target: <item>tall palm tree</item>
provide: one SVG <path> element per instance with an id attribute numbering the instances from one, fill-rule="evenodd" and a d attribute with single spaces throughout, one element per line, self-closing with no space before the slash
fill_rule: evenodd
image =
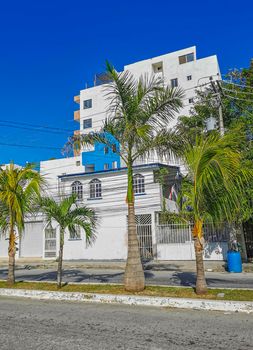
<path id="1" fill-rule="evenodd" d="M 252 178 L 252 172 L 242 167 L 242 156 L 239 150 L 239 146 L 242 139 L 240 133 L 229 133 L 222 137 L 216 133 L 207 136 L 203 135 L 197 137 L 195 143 L 186 143 L 182 155 L 188 170 L 186 192 L 182 194 L 185 198 L 185 205 L 191 209 L 191 216 L 194 223 L 193 234 L 196 259 L 197 280 L 196 283 L 196 294 L 202 294 L 208 291 L 204 271 L 203 254 L 204 247 L 203 224 L 207 221 L 215 223 L 225 220 L 232 221 L 235 213 L 242 204 L 245 191 L 245 186 Z"/>
<path id="2" fill-rule="evenodd" d="M 83 206 L 78 208 L 77 204 L 77 200 L 76 195 L 72 195 L 65 198 L 59 202 L 55 201 L 53 198 L 47 197 L 42 198 L 40 202 L 40 207 L 43 213 L 45 214 L 47 222 L 51 224 L 54 220 L 59 224 L 60 230 L 60 243 L 58 260 L 57 281 L 58 288 L 61 288 L 62 284 L 62 262 L 63 258 L 64 238 L 67 228 L 70 233 L 77 234 L 77 230 L 81 227 L 84 231 L 86 236 L 86 242 L 91 243 L 95 238 L 95 231 L 97 219 L 93 210 Z"/>
<path id="3" fill-rule="evenodd" d="M 145 287 L 145 279 L 139 250 L 135 219 L 135 213 L 133 183 L 133 165 L 136 160 L 144 157 L 154 150 L 159 143 L 159 139 L 158 134 L 168 127 L 169 123 L 182 106 L 183 91 L 179 88 L 171 89 L 168 87 L 164 87 L 164 83 L 160 78 L 144 76 L 136 80 L 129 72 L 117 73 L 113 67 L 107 62 L 107 73 L 112 83 L 105 85 L 105 92 L 109 102 L 108 117 L 102 129 L 98 132 L 92 133 L 85 136 L 75 137 L 70 141 L 69 146 L 80 148 L 80 144 L 84 145 L 93 144 L 97 142 L 103 143 L 112 149 L 115 145 L 115 139 L 119 144 L 116 151 L 127 166 L 127 174 L 128 178 L 127 189 L 128 219 L 128 253 L 124 279 L 125 285 L 125 289 L 129 291 L 142 291 Z"/>
<path id="4" fill-rule="evenodd" d="M 24 228 L 24 223 L 26 215 L 33 212 L 36 206 L 35 203 L 36 199 L 40 196 L 40 190 L 43 183 L 43 179 L 38 172 L 34 170 L 32 166 L 28 165 L 23 168 L 16 167 L 12 162 L 6 169 L 0 169 L 0 205 L 1 217 L 0 224 L 3 231 L 9 231 L 9 243 L 8 254 L 9 258 L 8 283 L 11 285 L 15 283 L 15 264 L 16 242 L 18 237 L 22 232 Z"/>

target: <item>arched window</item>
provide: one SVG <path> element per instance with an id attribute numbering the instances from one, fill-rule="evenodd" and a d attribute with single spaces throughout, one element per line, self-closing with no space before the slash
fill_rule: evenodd
<path id="1" fill-rule="evenodd" d="M 101 181 L 97 179 L 93 179 L 90 183 L 90 198 L 101 198 L 102 196 L 102 188 Z"/>
<path id="2" fill-rule="evenodd" d="M 137 174 L 133 176 L 133 189 L 135 194 L 140 194 L 145 193 L 145 181 L 144 176 L 140 174 Z"/>
<path id="3" fill-rule="evenodd" d="M 71 185 L 72 190 L 72 194 L 75 194 L 76 195 L 78 200 L 82 200 L 83 198 L 83 187 L 81 183 L 82 182 L 76 181 Z"/>

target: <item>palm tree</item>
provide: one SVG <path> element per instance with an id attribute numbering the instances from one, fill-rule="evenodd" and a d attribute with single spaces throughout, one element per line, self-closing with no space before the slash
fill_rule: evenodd
<path id="1" fill-rule="evenodd" d="M 20 236 L 24 228 L 24 223 L 26 215 L 33 212 L 36 206 L 35 203 L 36 199 L 40 196 L 40 190 L 43 183 L 43 180 L 39 173 L 33 169 L 32 165 L 28 165 L 23 168 L 16 167 L 12 162 L 6 169 L 0 169 L 0 205 L 1 217 L 0 224 L 3 231 L 9 231 L 9 243 L 8 254 L 9 258 L 8 281 L 9 286 L 15 284 L 15 264 L 16 242 L 19 234 Z"/>
<path id="2" fill-rule="evenodd" d="M 242 156 L 239 150 L 241 139 L 240 133 L 229 133 L 222 137 L 215 133 L 208 136 L 202 135 L 197 137 L 195 143 L 190 142 L 185 145 L 183 153 L 183 159 L 188 169 L 186 190 L 183 194 L 185 201 L 184 205 L 190 208 L 192 219 L 194 223 L 193 232 L 197 274 L 196 289 L 196 294 L 202 294 L 207 292 L 207 286 L 205 276 L 203 258 L 204 241 L 203 232 L 203 224 L 208 221 L 214 223 L 221 222 L 225 219 L 232 222 L 235 213 L 241 205 L 244 197 L 245 186 L 252 178 L 252 171 L 243 168 L 242 163 Z"/>
<path id="3" fill-rule="evenodd" d="M 182 106 L 182 100 L 183 94 L 182 90 L 177 88 L 173 89 L 165 87 L 162 80 L 153 76 L 149 79 L 147 76 L 141 77 L 137 80 L 128 72 L 119 73 L 107 62 L 107 73 L 112 83 L 105 85 L 106 95 L 109 101 L 108 117 L 102 129 L 98 132 L 92 133 L 85 136 L 75 137 L 69 142 L 68 146 L 80 148 L 80 144 L 83 145 L 93 144 L 97 142 L 103 143 L 112 149 L 115 145 L 115 139 L 119 144 L 116 151 L 127 166 L 127 174 L 128 178 L 127 189 L 128 219 L 128 253 L 124 279 L 126 290 L 136 292 L 145 289 L 145 279 L 139 250 L 135 219 L 135 213 L 133 183 L 133 165 L 136 160 L 146 156 L 159 145 L 159 133 L 168 127 L 168 123 L 171 121 Z"/>
<path id="4" fill-rule="evenodd" d="M 77 234 L 77 230 L 81 227 L 84 231 L 86 236 L 86 242 L 90 244 L 95 238 L 95 231 L 97 219 L 93 210 L 83 206 L 78 208 L 77 204 L 77 200 L 76 195 L 72 195 L 65 198 L 59 202 L 55 201 L 53 198 L 47 197 L 42 198 L 40 202 L 40 207 L 43 213 L 45 214 L 47 222 L 51 225 L 54 220 L 59 224 L 60 230 L 60 244 L 58 260 L 57 283 L 58 288 L 61 288 L 62 284 L 62 264 L 63 256 L 64 238 L 67 228 L 70 233 Z"/>

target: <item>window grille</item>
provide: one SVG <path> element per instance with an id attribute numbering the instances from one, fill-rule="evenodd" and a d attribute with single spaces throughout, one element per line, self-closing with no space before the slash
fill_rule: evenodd
<path id="1" fill-rule="evenodd" d="M 75 228 L 75 232 L 71 231 L 69 233 L 69 239 L 72 240 L 80 240 L 81 238 L 81 230 L 80 226 L 76 226 Z"/>
<path id="2" fill-rule="evenodd" d="M 71 185 L 72 190 L 72 194 L 75 194 L 76 195 L 78 200 L 82 200 L 83 198 L 83 187 L 81 183 L 82 182 L 76 181 Z"/>
<path id="3" fill-rule="evenodd" d="M 133 185 L 134 193 L 136 194 L 140 194 L 145 193 L 145 181 L 144 176 L 140 174 L 137 174 L 133 176 Z"/>
<path id="4" fill-rule="evenodd" d="M 92 199 L 97 198 L 101 198 L 102 196 L 102 186 L 101 181 L 97 179 L 93 179 L 90 183 L 90 198 Z"/>

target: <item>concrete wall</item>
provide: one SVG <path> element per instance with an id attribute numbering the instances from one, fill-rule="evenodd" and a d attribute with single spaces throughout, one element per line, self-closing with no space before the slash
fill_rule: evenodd
<path id="1" fill-rule="evenodd" d="M 45 178 L 46 182 L 46 187 L 45 185 L 46 193 L 53 195 L 58 195 L 58 176 L 65 174 L 70 174 L 82 172 L 86 169 L 84 167 L 82 164 L 82 159 L 81 155 L 76 157 L 71 157 L 52 160 L 42 161 L 40 163 L 40 171 L 41 175 Z M 79 161 L 81 165 L 77 165 Z"/>
<path id="2" fill-rule="evenodd" d="M 45 224 L 44 222 L 37 222 L 34 221 L 30 222 L 26 222 L 24 231 L 21 236 L 20 243 L 19 248 L 20 246 L 19 257 L 35 257 L 42 258 L 43 256 L 43 250 L 44 240 L 43 231 Z"/>

